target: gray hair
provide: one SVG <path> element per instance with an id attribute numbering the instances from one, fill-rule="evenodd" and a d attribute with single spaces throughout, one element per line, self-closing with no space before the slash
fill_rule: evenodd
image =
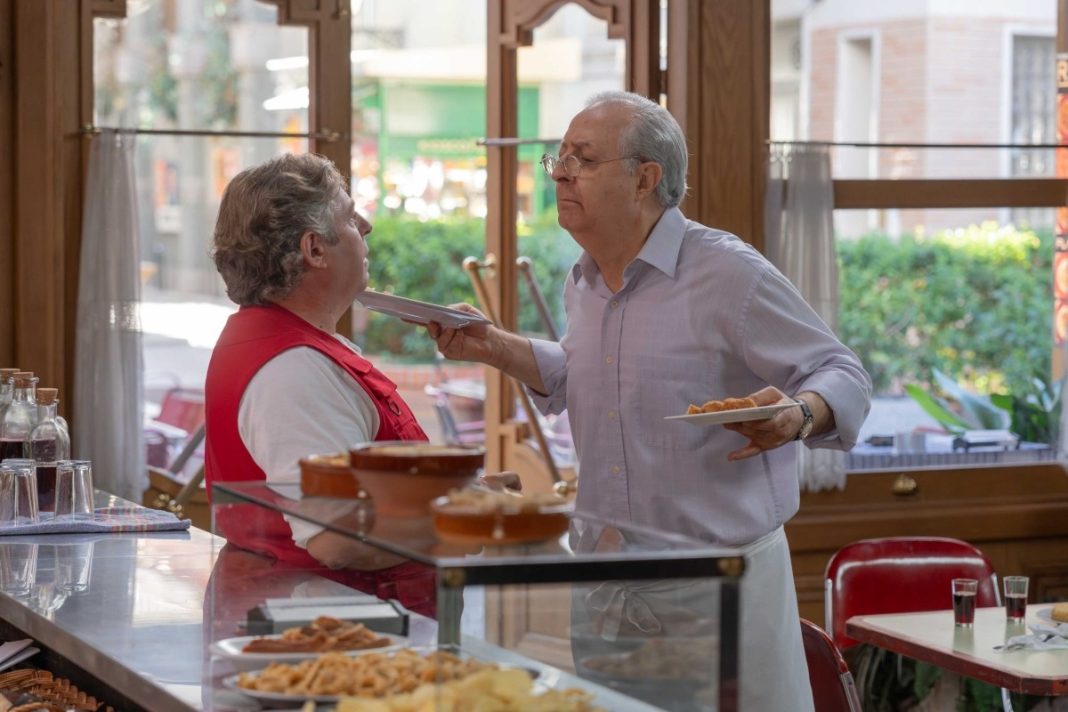
<path id="1" fill-rule="evenodd" d="M 345 181 L 333 163 L 324 157 L 312 154 L 286 154 L 241 172 L 229 183 L 222 198 L 214 233 L 212 257 L 226 285 L 228 297 L 239 305 L 259 305 L 285 297 L 297 286 L 305 272 L 300 247 L 301 236 L 309 231 L 322 235 L 329 244 L 336 244 L 333 203 L 337 196 L 345 190 Z"/>
<path id="2" fill-rule="evenodd" d="M 633 118 L 621 134 L 619 148 L 620 154 L 658 163 L 662 169 L 662 177 L 655 190 L 658 201 L 665 208 L 676 207 L 687 192 L 686 179 L 688 155 L 685 137 L 678 123 L 671 113 L 657 103 L 639 94 L 621 91 L 607 91 L 595 95 L 586 102 L 586 109 L 606 105 L 621 104 L 633 109 Z"/>

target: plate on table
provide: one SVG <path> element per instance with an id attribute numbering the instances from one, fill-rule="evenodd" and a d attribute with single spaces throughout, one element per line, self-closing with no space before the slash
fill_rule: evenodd
<path id="1" fill-rule="evenodd" d="M 222 684 L 226 688 L 255 699 L 263 703 L 271 703 L 276 707 L 281 703 L 299 708 L 307 701 L 311 701 L 315 703 L 337 703 L 343 695 L 324 695 L 276 692 L 271 692 L 244 688 L 237 685 L 240 675 L 232 675 L 223 679 Z M 254 675 L 257 673 L 245 673 Z"/>
<path id="2" fill-rule="evenodd" d="M 243 670 L 261 669 L 273 662 L 296 663 L 317 657 L 327 651 L 299 652 L 243 652 L 243 648 L 252 641 L 263 638 L 270 639 L 281 639 L 282 634 L 245 636 L 224 639 L 214 643 L 209 647 L 212 654 L 230 660 L 236 669 Z M 373 652 L 392 652 L 407 644 L 406 638 L 393 634 L 376 632 L 377 635 L 390 641 L 388 645 L 358 649 L 337 651 L 350 656 Z"/>
<path id="3" fill-rule="evenodd" d="M 266 671 L 262 669 L 228 676 L 221 680 L 223 687 L 258 700 L 262 703 L 277 706 L 282 703 L 289 705 L 300 705 L 310 701 L 316 703 L 336 703 L 343 697 L 351 697 L 351 694 L 317 694 L 277 692 L 260 690 L 241 687 L 238 683 L 242 676 L 255 680 Z M 495 665 L 502 669 L 521 669 L 534 680 L 538 679 L 540 673 L 536 669 L 513 665 L 501 665 L 478 659 L 487 665 Z M 430 646 L 401 649 L 424 657 L 433 652 L 449 653 L 449 650 Z M 390 658 L 401 652 L 395 649 L 378 648 L 355 651 L 351 651 L 355 657 L 362 655 L 386 651 Z M 463 659 L 474 658 L 461 652 L 455 652 L 454 655 Z"/>
<path id="4" fill-rule="evenodd" d="M 368 309 L 419 324 L 437 323 L 449 328 L 462 328 L 473 324 L 490 323 L 488 320 L 475 314 L 471 314 L 448 307 L 368 290 L 360 294 L 355 299 Z"/>
<path id="5" fill-rule="evenodd" d="M 706 413 L 686 414 L 670 416 L 666 416 L 664 420 L 676 420 L 688 423 L 692 425 L 710 425 L 751 421 L 771 418 L 780 411 L 791 408 L 800 407 L 795 403 L 782 403 L 752 408 L 745 408 Z"/>
<path id="6" fill-rule="evenodd" d="M 1068 627 L 1068 622 L 1056 620 L 1052 616 L 1053 607 L 1052 606 L 1039 609 L 1035 612 L 1036 617 L 1045 621 L 1047 621 L 1055 625 L 1060 625 Z"/>

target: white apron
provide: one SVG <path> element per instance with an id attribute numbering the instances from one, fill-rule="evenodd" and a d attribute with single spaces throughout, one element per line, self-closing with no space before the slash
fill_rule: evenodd
<path id="1" fill-rule="evenodd" d="M 668 710 L 680 712 L 715 710 L 718 697 L 719 584 L 707 579 L 682 579 L 577 585 L 572 588 L 572 649 L 578 674 Z M 746 569 L 740 584 L 739 667 L 740 681 L 739 712 L 814 712 L 802 640 L 788 545 L 782 526 L 751 544 L 735 550 L 745 555 Z M 634 675 L 626 664 L 621 668 L 612 663 L 633 660 Z M 659 675 L 679 675 L 679 680 Z"/>

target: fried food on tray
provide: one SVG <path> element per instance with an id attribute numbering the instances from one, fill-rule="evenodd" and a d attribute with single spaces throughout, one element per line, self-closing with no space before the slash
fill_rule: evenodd
<path id="1" fill-rule="evenodd" d="M 331 652 L 295 665 L 274 663 L 257 674 L 241 673 L 236 683 L 238 688 L 293 695 L 349 695 L 359 697 L 380 697 L 413 691 L 423 683 L 456 680 L 496 665 L 471 659 L 464 659 L 445 651 L 433 651 L 424 655 L 418 651 L 403 649 L 392 654 L 371 652 L 353 657 L 337 652 Z"/>
<path id="2" fill-rule="evenodd" d="M 464 678 L 441 685 L 425 684 L 408 694 L 397 695 L 379 700 L 352 698 L 342 698 L 335 712 L 421 712 L 426 709 L 441 712 L 470 712 L 478 710 L 497 712 L 600 712 L 600 708 L 592 707 L 590 694 L 574 688 L 563 690 L 546 690 L 539 694 L 533 692 L 531 678 L 526 671 L 514 669 L 484 670 Z"/>
<path id="3" fill-rule="evenodd" d="M 1054 620 L 1062 622 L 1068 622 L 1068 602 L 1062 602 L 1054 605 L 1051 611 L 1051 616 Z"/>
<path id="4" fill-rule="evenodd" d="M 290 628 L 284 631 L 281 636 L 276 638 L 268 637 L 258 638 L 245 645 L 241 652 L 248 653 L 292 653 L 345 651 L 371 649 L 391 645 L 390 639 L 379 635 L 368 629 L 363 624 L 340 620 L 329 616 L 321 616 L 305 626 Z"/>
<path id="5" fill-rule="evenodd" d="M 727 398 L 723 400 L 710 400 L 706 402 L 701 406 L 690 404 L 687 410 L 688 415 L 703 413 L 711 413 L 723 411 L 750 408 L 754 408 L 758 405 L 752 397 L 744 397 L 742 398 Z"/>

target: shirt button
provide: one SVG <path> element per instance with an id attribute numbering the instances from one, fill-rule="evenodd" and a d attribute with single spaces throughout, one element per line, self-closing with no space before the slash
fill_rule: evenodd
<path id="1" fill-rule="evenodd" d="M 616 474 L 616 475 L 620 474 L 621 470 L 620 466 L 616 465 L 611 468 L 611 470 L 612 474 Z"/>
<path id="2" fill-rule="evenodd" d="M 610 302 L 610 306 L 613 308 L 618 308 L 619 304 L 618 300 L 614 300 Z"/>
<path id="3" fill-rule="evenodd" d="M 608 411 L 607 415 L 610 420 L 615 420 L 617 416 L 617 412 L 613 410 L 609 410 L 611 411 Z"/>
<path id="4" fill-rule="evenodd" d="M 614 359 L 615 360 L 613 356 L 607 356 L 605 360 L 605 363 L 610 365 L 614 363 Z"/>

